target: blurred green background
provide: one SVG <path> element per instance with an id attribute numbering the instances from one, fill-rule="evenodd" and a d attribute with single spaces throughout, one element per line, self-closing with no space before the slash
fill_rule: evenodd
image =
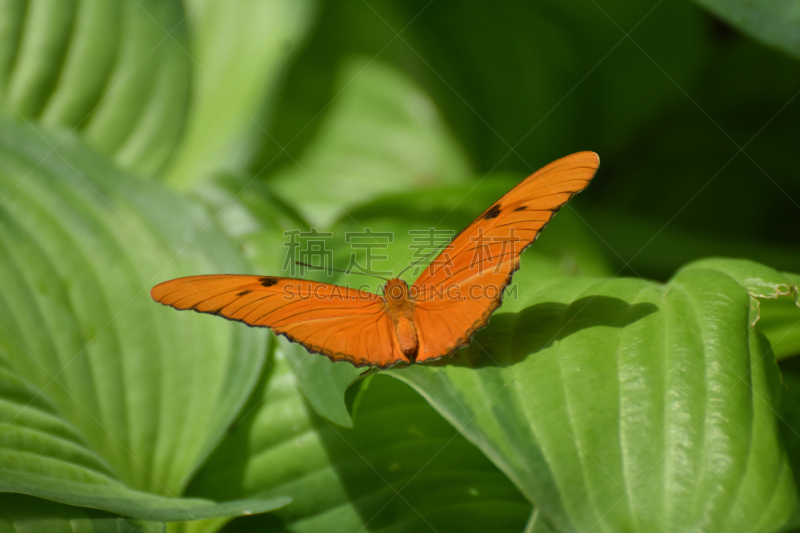
<path id="1" fill-rule="evenodd" d="M 800 63 L 800 11 L 795 2 L 738 0 L 417 1 L 225 0 L 6 0 L 0 3 L 0 491 L 0 531 L 537 531 L 652 531 L 651 512 L 707 530 L 775 531 L 800 524 L 795 483 L 799 463 L 800 319 L 789 293 L 800 269 Z M 409 229 L 459 230 L 521 179 L 553 160 L 584 149 L 600 154 L 601 168 L 589 188 L 562 210 L 539 242 L 523 256 L 514 299 L 477 339 L 501 359 L 536 344 L 529 374 L 514 374 L 538 396 L 514 400 L 507 376 L 493 368 L 460 373 L 482 356 L 473 346 L 452 365 L 387 372 L 412 388 L 382 375 L 357 381 L 361 370 L 330 362 L 267 334 L 206 316 L 174 312 L 149 301 L 148 288 L 165 279 L 204 273 L 281 274 L 286 252 L 284 231 L 313 228 L 333 232 L 334 267 L 346 268 L 351 252 L 343 234 L 366 229 L 395 232 L 385 261 L 371 266 L 396 272 L 409 263 Z M 611 346 L 643 344 L 654 355 L 668 345 L 648 321 L 657 316 L 632 290 L 690 293 L 702 304 L 722 293 L 735 309 L 704 315 L 700 304 L 683 314 L 710 339 L 737 338 L 729 359 L 746 369 L 747 394 L 713 397 L 714 387 L 688 374 L 669 387 L 647 381 L 653 412 L 662 413 L 684 401 L 698 412 L 712 409 L 731 426 L 705 429 L 735 474 L 716 479 L 719 464 L 701 461 L 688 487 L 686 508 L 663 495 L 674 486 L 656 481 L 618 495 L 598 471 L 651 461 L 658 446 L 638 434 L 636 400 L 617 398 L 626 383 Z M 587 346 L 565 349 L 560 377 L 546 342 L 515 344 L 519 329 L 559 333 L 570 324 L 581 290 L 594 291 L 597 337 L 578 321 L 573 337 Z M 703 263 L 731 276 L 698 283 L 686 263 L 713 256 L 748 259 L 766 265 Z M 536 416 L 539 400 L 576 425 L 567 439 Z M 663 361 L 654 357 L 657 377 L 692 370 L 695 359 Z M 631 420 L 633 445 L 608 437 Z M 498 396 L 497 404 L 485 413 L 476 402 Z M 619 501 L 626 502 L 631 516 L 616 514 Z M 755 303 L 754 294 L 783 298 Z"/>
<path id="2" fill-rule="evenodd" d="M 800 237 L 797 230 L 800 192 L 793 148 L 798 139 L 800 74 L 794 50 L 769 47 L 691 2 L 569 2 L 431 3 L 423 2 L 327 3 L 317 12 L 318 27 L 299 48 L 297 58 L 288 68 L 281 99 L 270 118 L 270 136 L 250 170 L 268 175 L 278 165 L 292 166 L 282 147 L 291 142 L 287 152 L 297 158 L 330 127 L 322 108 L 334 112 L 358 82 L 386 64 L 427 93 L 466 156 L 475 181 L 506 171 L 521 177 L 563 155 L 588 148 L 601 154 L 601 170 L 590 188 L 577 200 L 585 210 L 584 220 L 610 262 L 624 273 L 664 280 L 689 259 L 711 255 L 746 256 L 782 269 L 798 268 Z M 346 70 L 353 57 L 362 62 Z"/>

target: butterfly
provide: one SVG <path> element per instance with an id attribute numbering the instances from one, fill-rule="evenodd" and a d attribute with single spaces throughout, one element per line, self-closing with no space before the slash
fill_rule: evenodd
<path id="1" fill-rule="evenodd" d="M 588 185 L 599 165 L 599 157 L 594 152 L 579 152 L 553 162 L 528 177 L 495 202 L 457 236 L 426 268 L 412 286 L 398 278 L 388 280 L 381 295 L 337 285 L 292 278 L 251 275 L 203 275 L 178 278 L 157 285 L 150 291 L 153 300 L 178 309 L 209 313 L 257 327 L 269 327 L 273 332 L 303 345 L 309 352 L 323 354 L 333 361 L 348 361 L 356 366 L 389 367 L 399 363 L 420 363 L 446 357 L 469 343 L 474 333 L 488 324 L 491 314 L 501 305 L 503 293 L 519 266 L 519 255 L 535 241 L 544 227 L 569 199 Z"/>

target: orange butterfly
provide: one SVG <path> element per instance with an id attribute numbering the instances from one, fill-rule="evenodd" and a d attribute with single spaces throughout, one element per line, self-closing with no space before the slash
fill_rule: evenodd
<path id="1" fill-rule="evenodd" d="M 217 315 L 253 326 L 268 327 L 274 332 L 302 345 L 310 352 L 323 354 L 335 361 L 345 360 L 357 366 L 388 367 L 401 362 L 418 363 L 443 358 L 468 343 L 475 332 L 487 324 L 492 313 L 501 305 L 502 295 L 519 265 L 519 256 L 537 237 L 556 212 L 575 194 L 583 190 L 593 177 L 599 165 L 599 158 L 594 152 L 581 152 L 559 159 L 531 175 L 492 205 L 464 230 L 431 263 L 411 287 L 398 277 L 385 283 L 383 296 L 341 286 L 290 278 L 243 275 L 202 275 L 176 279 L 159 284 L 151 290 L 151 297 L 158 302 L 182 310 L 188 309 Z"/>

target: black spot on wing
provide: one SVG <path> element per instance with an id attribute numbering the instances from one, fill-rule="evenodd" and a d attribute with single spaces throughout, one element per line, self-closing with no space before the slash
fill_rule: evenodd
<path id="1" fill-rule="evenodd" d="M 483 219 L 493 219 L 499 216 L 501 212 L 501 209 L 499 204 L 495 204 L 484 214 Z"/>
<path id="2" fill-rule="evenodd" d="M 263 287 L 269 287 L 277 284 L 278 280 L 274 278 L 268 277 L 263 277 L 259 279 Z"/>
<path id="3" fill-rule="evenodd" d="M 244 296 L 252 292 L 253 291 L 249 289 L 245 289 L 237 294 L 237 296 Z"/>
<path id="4" fill-rule="evenodd" d="M 513 210 L 516 212 L 520 211 L 524 211 L 526 208 L 527 207 L 523 205 Z"/>

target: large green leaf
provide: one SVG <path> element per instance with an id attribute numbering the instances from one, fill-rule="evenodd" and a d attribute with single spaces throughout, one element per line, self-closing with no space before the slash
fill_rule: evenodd
<path id="1" fill-rule="evenodd" d="M 800 314 L 797 309 L 800 305 L 800 294 L 798 290 L 799 275 L 778 272 L 771 268 L 750 261 L 721 258 L 714 258 L 693 262 L 683 270 L 709 269 L 722 271 L 734 278 L 750 294 L 753 304 L 757 309 L 756 328 L 770 340 L 770 348 L 776 359 L 800 354 Z"/>
<path id="2" fill-rule="evenodd" d="M 699 270 L 714 270 L 726 273 L 738 282 L 740 286 L 744 288 L 756 303 L 764 299 L 776 299 L 787 296 L 796 306 L 800 307 L 800 293 L 798 293 L 797 274 L 781 273 L 772 268 L 748 260 L 724 258 L 710 258 L 693 262 L 686 266 L 680 271 Z"/>
<path id="3" fill-rule="evenodd" d="M 101 511 L 69 506 L 18 494 L 7 494 L 0 494 L 0 533 L 154 533 L 165 532 L 164 524 L 123 518 Z"/>
<path id="4" fill-rule="evenodd" d="M 524 533 L 554 533 L 554 531 L 545 521 L 542 517 L 541 513 L 538 509 L 534 509 L 534 511 L 531 516 L 525 528 Z"/>
<path id="5" fill-rule="evenodd" d="M 751 327 L 757 313 L 747 289 L 726 272 L 708 265 L 685 269 L 665 285 L 630 279 L 574 280 L 541 290 L 516 312 L 502 308 L 453 362 L 389 371 L 391 375 L 411 385 L 511 478 L 550 523 L 562 531 L 581 531 L 596 527 L 614 531 L 690 530 L 717 531 L 772 531 L 786 521 L 796 506 L 797 493 L 791 468 L 777 433 L 773 396 L 778 380 L 768 341 Z"/>
<path id="6" fill-rule="evenodd" d="M 231 516 L 269 511 L 288 503 L 289 499 L 277 497 L 268 500 L 228 502 L 221 504 L 206 500 L 174 498 L 162 495 L 158 491 L 146 492 L 133 489 L 118 480 L 113 468 L 106 461 L 102 454 L 90 448 L 75 428 L 69 424 L 41 390 L 20 378 L 12 368 L 4 364 L 0 369 L 0 421 L 3 425 L 0 434 L 0 491 L 19 492 L 35 495 L 67 504 L 97 508 L 145 520 L 194 520 L 219 516 Z"/>
<path id="7" fill-rule="evenodd" d="M 800 478 L 800 359 L 794 358 L 781 362 L 780 368 L 781 372 L 780 403 L 778 413 L 781 433 L 793 468 L 796 479 Z M 800 504 L 789 522 L 787 529 L 795 532 L 800 530 Z"/>
<path id="8" fill-rule="evenodd" d="M 290 531 L 357 531 L 363 528 L 373 531 L 472 531 L 521 531 L 529 515 L 530 506 L 504 475 L 408 387 L 380 376 L 368 382 L 355 400 L 354 429 L 339 428 L 317 416 L 299 393 L 291 367 L 281 348 L 277 351 L 257 391 L 243 411 L 243 415 L 190 485 L 188 494 L 216 498 L 223 494 L 235 497 L 271 497 L 278 494 L 291 494 L 294 503 L 270 516 L 236 519 L 223 531 L 252 531 L 256 529 Z"/>
<path id="9" fill-rule="evenodd" d="M 192 78 L 191 101 L 186 128 L 179 148 L 166 172 L 166 179 L 179 186 L 189 184 L 220 170 L 241 170 L 250 160 L 259 141 L 274 142 L 268 132 L 270 108 L 278 93 L 278 84 L 288 61 L 299 47 L 314 10 L 316 0 L 281 0 L 266 2 L 255 0 L 238 2 L 234 5 L 224 0 L 185 0 L 192 46 L 184 51 L 191 59 Z"/>
<path id="10" fill-rule="evenodd" d="M 90 146 L 112 158 L 119 166 L 145 174 L 152 174 L 162 167 L 176 146 L 185 120 L 190 78 L 190 58 L 181 50 L 189 45 L 181 0 L 125 0 L 109 2 L 4 2 L 0 8 L 3 30 L 0 34 L 1 113 L 16 120 L 33 119 L 54 130 L 79 130 Z"/>
<path id="11" fill-rule="evenodd" d="M 314 1 L 240 2 L 234 7 L 221 0 L 117 0 L 108 2 L 45 1 L 41 2 L 4 2 L 0 8 L 0 88 L 0 112 L 7 117 L 38 121 L 52 130 L 79 131 L 91 147 L 111 157 L 119 167 L 147 175 L 163 172 L 176 184 L 188 184 L 218 169 L 242 169 L 250 160 L 252 149 L 265 139 L 269 105 L 273 104 L 282 72 L 293 51 L 298 48 L 312 14 Z"/>
<path id="12" fill-rule="evenodd" d="M 205 204 L 211 216 L 229 236 L 240 244 L 245 255 L 260 273 L 275 275 L 283 270 L 286 254 L 286 232 L 308 227 L 308 223 L 303 220 L 293 207 L 279 200 L 262 180 L 256 177 L 240 173 L 220 173 L 197 184 L 191 192 Z"/>
<path id="13" fill-rule="evenodd" d="M 466 158 L 446 127 L 430 98 L 402 73 L 380 62 L 358 57 L 351 59 L 342 68 L 337 89 L 338 95 L 322 120 L 317 136 L 300 158 L 288 163 L 288 167 L 270 180 L 276 191 L 299 208 L 304 217 L 316 226 L 327 227 L 337 218 L 346 217 L 352 207 L 386 193 L 403 191 L 411 188 L 424 189 L 437 184 L 464 182 L 468 173 Z"/>
<path id="14" fill-rule="evenodd" d="M 760 318 L 757 324 L 757 329 L 763 333 L 770 341 L 773 352 L 778 360 L 800 355 L 800 319 L 797 315 L 797 304 L 791 298 L 786 297 L 776 300 L 767 300 L 760 303 Z"/>
<path id="15" fill-rule="evenodd" d="M 696 0 L 699 4 L 705 7 L 729 23 L 758 40 L 800 59 L 800 7 L 796 2 L 777 0 Z"/>
<path id="16" fill-rule="evenodd" d="M 2 491 L 22 492 L 59 501 L 161 520 L 237 514 L 254 509 L 266 510 L 287 501 L 245 502 L 215 506 L 211 503 L 174 501 L 244 403 L 262 364 L 265 333 L 205 317 L 177 313 L 150 300 L 148 291 L 156 282 L 181 275 L 204 272 L 247 271 L 248 266 L 198 207 L 153 183 L 144 182 L 120 172 L 71 137 L 58 146 L 54 138 L 30 127 L 2 122 L 0 126 L 0 302 L 0 353 L 8 362 L 0 392 L 5 403 L 0 439 Z"/>

